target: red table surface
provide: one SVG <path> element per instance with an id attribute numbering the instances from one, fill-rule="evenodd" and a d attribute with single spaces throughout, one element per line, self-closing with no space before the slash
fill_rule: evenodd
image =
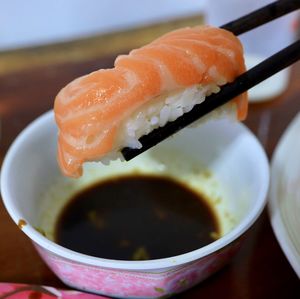
<path id="1" fill-rule="evenodd" d="M 230 264 L 208 279 L 190 290 L 179 295 L 178 298 L 243 298 L 247 299 L 272 298 L 300 298 L 300 285 L 299 280 L 287 260 L 278 244 L 271 227 L 266 209 L 249 231 L 240 251 Z M 0 157 L 2 161 L 9 146 L 20 131 L 35 118 L 44 112 L 52 108 L 54 98 L 60 88 L 74 78 L 99 68 L 111 67 L 114 57 L 105 57 L 86 62 L 54 65 L 0 76 L 0 107 L 1 129 Z M 30 241 L 18 228 L 9 217 L 1 201 L 0 206 L 0 281 L 39 284 L 66 288 L 47 267 L 36 252 Z M 288 89 L 279 97 L 267 103 L 251 105 L 248 118 L 245 123 L 256 135 L 262 143 L 270 157 L 281 135 L 292 119 L 300 109 L 300 62 L 292 68 L 292 75 Z"/>

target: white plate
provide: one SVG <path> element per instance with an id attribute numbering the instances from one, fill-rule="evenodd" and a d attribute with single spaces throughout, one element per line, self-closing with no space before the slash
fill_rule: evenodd
<path id="1" fill-rule="evenodd" d="M 300 279 L 300 112 L 289 126 L 282 137 L 276 149 L 272 159 L 271 168 L 271 179 L 270 194 L 269 209 L 272 227 L 284 253 Z"/>

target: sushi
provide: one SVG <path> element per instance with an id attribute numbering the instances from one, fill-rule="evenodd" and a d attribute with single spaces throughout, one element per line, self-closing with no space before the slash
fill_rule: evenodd
<path id="1" fill-rule="evenodd" d="M 232 81 L 245 70 L 242 45 L 236 36 L 225 30 L 209 26 L 197 26 L 192 28 L 188 27 L 170 32 L 160 37 L 149 44 L 138 49 L 133 50 L 127 55 L 121 55 L 116 58 L 114 68 L 108 69 L 102 69 L 76 79 L 63 88 L 57 95 L 54 105 L 55 118 L 59 130 L 58 135 L 58 159 L 61 170 L 66 175 L 72 177 L 78 177 L 82 175 L 82 164 L 87 161 L 102 161 L 106 162 L 121 156 L 120 150 L 125 147 L 137 148 L 142 147 L 138 139 L 143 135 L 176 119 L 193 108 L 197 104 L 203 102 L 207 96 L 220 90 L 220 86 Z M 224 106 L 226 111 L 234 111 L 237 120 L 242 120 L 247 116 L 247 94 L 243 94 Z"/>

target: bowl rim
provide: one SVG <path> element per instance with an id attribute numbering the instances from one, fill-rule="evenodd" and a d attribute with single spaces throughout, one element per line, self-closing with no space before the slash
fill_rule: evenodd
<path id="1" fill-rule="evenodd" d="M 207 245 L 195 250 L 186 253 L 171 257 L 141 261 L 132 261 L 107 259 L 90 256 L 65 248 L 57 244 L 43 236 L 28 223 L 22 229 L 25 234 L 36 244 L 55 255 L 68 259 L 74 262 L 99 267 L 123 270 L 151 270 L 167 268 L 181 265 L 192 262 L 216 252 L 238 239 L 243 233 L 247 231 L 256 220 L 262 212 L 266 203 L 270 177 L 269 168 L 269 164 L 267 156 L 262 146 L 252 132 L 242 123 L 235 123 L 251 137 L 261 157 L 262 176 L 265 182 L 261 190 L 255 203 L 248 214 L 240 222 L 234 229 L 221 238 Z M 39 127 L 48 123 L 53 120 L 54 115 L 51 109 L 37 118 L 32 122 L 19 134 L 10 147 L 6 155 L 2 166 L 1 181 L 1 191 L 4 204 L 9 214 L 17 225 L 20 219 L 24 219 L 16 207 L 10 199 L 12 196 L 9 189 L 9 180 L 8 173 L 13 164 L 14 156 L 25 140 Z"/>

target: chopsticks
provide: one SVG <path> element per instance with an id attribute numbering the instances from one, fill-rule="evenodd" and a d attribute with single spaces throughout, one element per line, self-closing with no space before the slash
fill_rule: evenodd
<path id="1" fill-rule="evenodd" d="M 271 21 L 285 15 L 298 9 L 300 9 L 300 0 L 280 0 L 272 3 L 261 8 L 242 17 L 238 19 L 228 23 L 220 27 L 229 31 L 236 35 L 239 35 L 253 29 L 258 27 Z"/>
<path id="2" fill-rule="evenodd" d="M 139 140 L 142 145 L 141 149 L 125 148 L 121 150 L 124 159 L 128 161 L 162 141 L 215 109 L 228 102 L 233 98 L 253 87 L 283 69 L 289 66 L 300 59 L 300 40 L 299 40 L 270 57 L 238 77 L 237 77 L 234 82 L 223 85 L 219 93 L 207 97 L 203 103 L 197 105 L 189 112 L 176 119 L 175 121 L 169 122 L 164 126 L 154 130 L 147 135 L 142 136 Z M 229 30 L 236 34 L 241 34 L 295 10 L 300 8 L 300 0 L 284 0 L 275 2 L 234 21 L 220 27 Z"/>

